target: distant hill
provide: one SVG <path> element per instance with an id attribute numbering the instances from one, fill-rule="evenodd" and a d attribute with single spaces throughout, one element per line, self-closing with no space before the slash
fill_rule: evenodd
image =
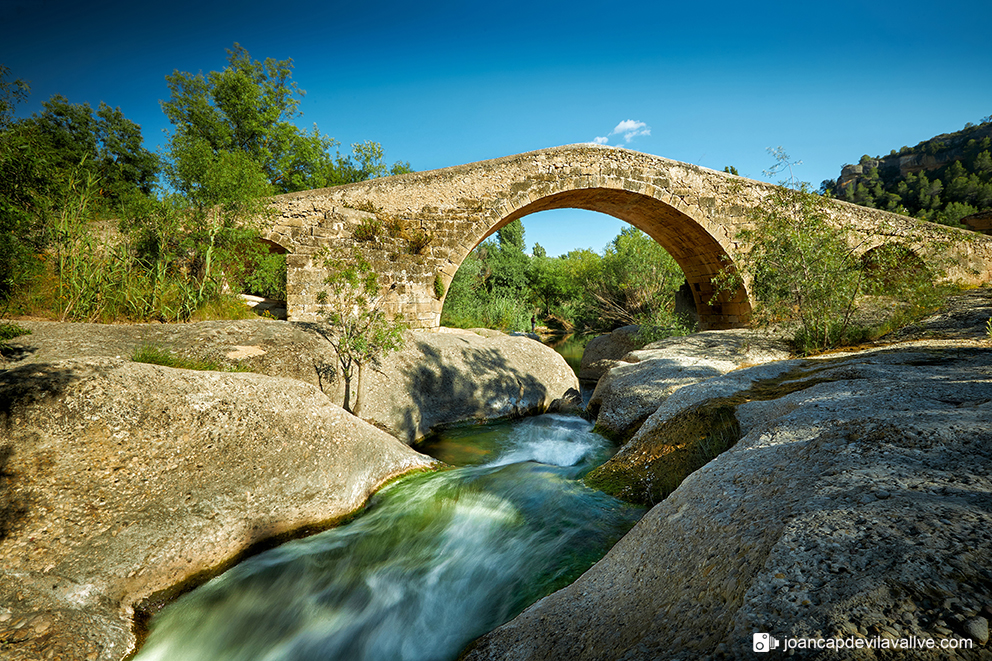
<path id="1" fill-rule="evenodd" d="M 821 185 L 821 193 L 860 205 L 888 210 L 953 226 L 963 226 L 992 233 L 992 116 L 984 118 L 979 125 L 967 124 L 961 131 L 935 136 L 911 148 L 906 146 L 883 157 L 863 155 L 858 164 L 843 166 L 839 179 L 824 181 Z"/>

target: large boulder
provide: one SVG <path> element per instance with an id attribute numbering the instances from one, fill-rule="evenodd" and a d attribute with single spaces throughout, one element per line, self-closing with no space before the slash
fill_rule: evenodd
<path id="1" fill-rule="evenodd" d="M 631 325 L 619 328 L 609 333 L 600 335 L 589 341 L 583 352 L 580 366 L 579 379 L 585 381 L 597 381 L 609 370 L 617 365 L 624 356 L 630 352 L 643 346 L 643 342 L 637 338 L 641 326 Z"/>
<path id="2" fill-rule="evenodd" d="M 553 350 L 530 338 L 493 331 L 475 332 L 441 328 L 441 332 L 408 331 L 404 350 L 384 356 L 380 365 L 365 368 L 363 380 L 363 405 L 360 416 L 410 444 L 436 428 L 454 423 L 530 415 L 545 411 L 554 401 L 577 392 L 578 382 L 565 360 Z M 131 325 L 67 324 L 52 322 L 22 322 L 33 334 L 14 339 L 10 353 L 14 366 L 34 362 L 47 362 L 83 356 L 130 357 L 139 346 L 152 345 L 185 358 L 211 361 L 221 366 L 300 380 L 317 386 L 339 406 L 344 401 L 344 387 L 326 325 L 258 319 L 232 321 L 213 321 L 184 324 L 137 324 Z"/>
<path id="3" fill-rule="evenodd" d="M 413 443 L 434 429 L 455 422 L 520 417 L 544 412 L 557 400 L 574 395 L 578 388 L 577 378 L 563 358 L 552 349 L 530 338 L 491 331 L 486 338 L 474 332 L 454 329 L 444 329 L 440 332 L 415 331 L 408 334 L 406 347 L 388 356 L 378 370 L 367 370 L 364 387 L 364 403 L 359 415 L 375 422 L 405 442 Z"/>
<path id="4" fill-rule="evenodd" d="M 752 634 L 766 632 L 783 642 L 797 638 L 887 640 L 914 637 L 974 646 L 963 658 L 989 658 L 988 623 L 992 616 L 992 587 L 988 566 L 992 549 L 992 353 L 975 343 L 968 346 L 929 346 L 746 369 L 682 388 L 662 405 L 631 442 L 631 453 L 666 454 L 661 429 L 687 411 L 721 398 L 731 406 L 740 437 L 734 446 L 687 477 L 677 489 L 655 507 L 597 564 L 572 585 L 540 601 L 513 620 L 480 639 L 464 657 L 473 661 L 504 659 L 752 659 Z M 902 658 L 866 649 L 795 649 L 795 657 L 822 659 Z M 913 659 L 947 659 L 948 650 L 914 650 Z"/>
<path id="5" fill-rule="evenodd" d="M 194 372 L 105 357 L 26 364 L 0 372 L 0 647 L 4 659 L 123 659 L 135 647 L 134 621 L 186 583 L 199 582 L 270 541 L 330 525 L 360 508 L 373 491 L 399 474 L 435 467 L 435 461 L 415 452 L 390 435 L 344 412 L 315 387 L 301 381 L 244 373 Z"/>
<path id="6" fill-rule="evenodd" d="M 684 386 L 717 376 L 746 365 L 753 365 L 784 359 L 789 355 L 787 344 L 779 338 L 747 329 L 733 329 L 701 332 L 687 336 L 667 338 L 628 353 L 601 377 L 588 405 L 589 411 L 596 416 L 596 430 L 620 442 L 627 440 L 638 428 L 671 394 Z"/>

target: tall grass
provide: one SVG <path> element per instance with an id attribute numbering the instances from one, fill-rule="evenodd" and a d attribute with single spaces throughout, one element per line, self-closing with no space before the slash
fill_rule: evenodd
<path id="1" fill-rule="evenodd" d="M 496 296 L 476 296 L 461 301 L 459 305 L 445 305 L 442 315 L 441 325 L 459 328 L 490 328 L 505 331 L 529 331 L 531 312 L 526 303 L 508 296 L 494 295 Z"/>
<path id="2" fill-rule="evenodd" d="M 95 178 L 72 175 L 61 199 L 49 200 L 37 211 L 48 219 L 48 250 L 40 256 L 41 271 L 13 294 L 7 302 L 13 311 L 49 317 L 62 321 L 112 322 L 153 320 L 171 322 L 213 318 L 251 318 L 255 314 L 229 289 L 243 279 L 246 287 L 271 296 L 285 290 L 285 257 L 261 253 L 261 244 L 254 245 L 251 230 L 215 226 L 206 232 L 189 227 L 196 222 L 179 206 L 163 201 L 144 201 L 131 210 L 138 221 L 131 217 L 117 230 L 100 227 L 95 220 L 99 186 Z"/>

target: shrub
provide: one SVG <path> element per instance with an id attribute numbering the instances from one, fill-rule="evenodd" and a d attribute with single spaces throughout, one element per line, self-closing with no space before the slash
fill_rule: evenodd
<path id="1" fill-rule="evenodd" d="M 378 238 L 382 230 L 382 226 L 380 222 L 373 218 L 363 218 L 355 230 L 354 235 L 355 240 L 365 242 L 373 242 Z"/>

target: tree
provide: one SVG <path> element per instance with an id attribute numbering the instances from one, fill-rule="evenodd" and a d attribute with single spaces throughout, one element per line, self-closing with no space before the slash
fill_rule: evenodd
<path id="1" fill-rule="evenodd" d="M 737 267 L 752 274 L 751 292 L 754 305 L 752 320 L 760 325 L 795 318 L 800 326 L 795 336 L 796 348 L 803 353 L 820 351 L 846 339 L 856 299 L 862 290 L 864 282 L 859 263 L 842 230 L 830 225 L 824 200 L 803 185 L 797 188 L 779 187 L 753 213 L 756 229 L 740 232 L 739 239 L 753 245 L 750 251 L 739 263 Z M 717 280 L 719 290 L 735 291 L 744 284 L 741 271 L 723 270 Z"/>
<path id="2" fill-rule="evenodd" d="M 525 251 L 525 230 L 520 220 L 516 220 L 499 229 L 497 232 L 500 248 L 504 250 L 512 249 L 521 252 Z"/>
<path id="3" fill-rule="evenodd" d="M 383 161 L 384 151 L 380 143 L 369 141 L 353 145 L 353 158 L 348 156 L 343 157 L 339 154 L 335 157 L 333 165 L 327 166 L 325 186 L 330 186 L 356 182 L 374 178 L 408 173 L 414 171 L 408 162 L 397 162 L 389 168 Z"/>
<path id="4" fill-rule="evenodd" d="M 45 206 L 43 199 L 48 180 L 45 156 L 39 148 L 37 136 L 12 117 L 15 107 L 29 96 L 30 87 L 21 79 L 9 80 L 10 69 L 0 64 L 0 255 L 0 303 L 6 305 L 14 291 L 22 287 L 41 270 L 42 264 L 39 258 L 45 244 L 45 227 L 40 209 Z"/>
<path id="5" fill-rule="evenodd" d="M 598 317 L 608 330 L 618 326 L 633 324 L 659 328 L 652 339 L 659 339 L 674 332 L 681 333 L 683 324 L 674 315 L 675 295 L 684 280 L 684 274 L 679 266 L 663 247 L 650 237 L 634 227 L 625 227 L 607 247 L 602 258 L 601 276 L 591 290 L 597 302 Z"/>
<path id="6" fill-rule="evenodd" d="M 43 103 L 43 111 L 23 121 L 24 129 L 34 132 L 41 150 L 47 153 L 47 166 L 64 179 L 67 173 L 91 176 L 96 180 L 103 206 L 117 206 L 130 194 L 150 195 L 156 182 L 160 165 L 158 157 L 143 147 L 140 127 L 125 117 L 119 108 L 112 108 L 102 102 L 95 114 L 89 104 L 72 104 L 64 96 L 55 95 Z"/>
<path id="7" fill-rule="evenodd" d="M 344 408 L 355 415 L 360 415 L 362 403 L 362 377 L 364 368 L 377 362 L 382 356 L 402 347 L 405 327 L 398 315 L 391 320 L 382 309 L 382 299 L 376 274 L 357 248 L 350 255 L 336 256 L 327 252 L 323 253 L 323 263 L 328 272 L 325 282 L 327 289 L 318 296 L 318 302 L 325 308 L 331 335 L 329 340 L 336 354 L 345 383 Z"/>
<path id="8" fill-rule="evenodd" d="M 175 71 L 166 78 L 170 91 L 170 100 L 162 103 L 163 110 L 176 129 L 171 137 L 173 163 L 170 174 L 180 190 L 187 191 L 196 186 L 201 171 L 181 167 L 174 162 L 189 153 L 218 155 L 238 152 L 255 163 L 275 191 L 284 192 L 318 187 L 322 183 L 325 169 L 330 161 L 328 150 L 337 144 L 314 129 L 312 133 L 303 133 L 289 120 L 298 115 L 299 98 L 305 94 L 291 79 L 292 61 L 268 58 L 263 62 L 253 61 L 246 50 L 237 43 L 228 52 L 228 66 L 222 71 L 206 75 Z"/>
<path id="9" fill-rule="evenodd" d="M 223 71 L 203 75 L 177 71 L 166 77 L 170 90 L 170 100 L 161 104 L 175 130 L 171 139 L 173 152 L 222 153 L 241 152 L 256 164 L 274 190 L 280 193 L 338 185 L 387 175 L 412 172 L 409 163 L 396 162 L 390 169 L 382 161 L 384 153 L 380 144 L 370 141 L 353 145 L 353 157 L 330 153 L 339 146 L 338 141 L 320 133 L 315 125 L 310 132 L 301 131 L 291 120 L 300 115 L 299 104 L 305 93 L 292 79 L 292 59 L 254 61 L 246 50 L 237 43 L 228 52 L 228 64 Z M 171 176 L 183 191 L 195 187 L 198 171 L 173 166 Z"/>

